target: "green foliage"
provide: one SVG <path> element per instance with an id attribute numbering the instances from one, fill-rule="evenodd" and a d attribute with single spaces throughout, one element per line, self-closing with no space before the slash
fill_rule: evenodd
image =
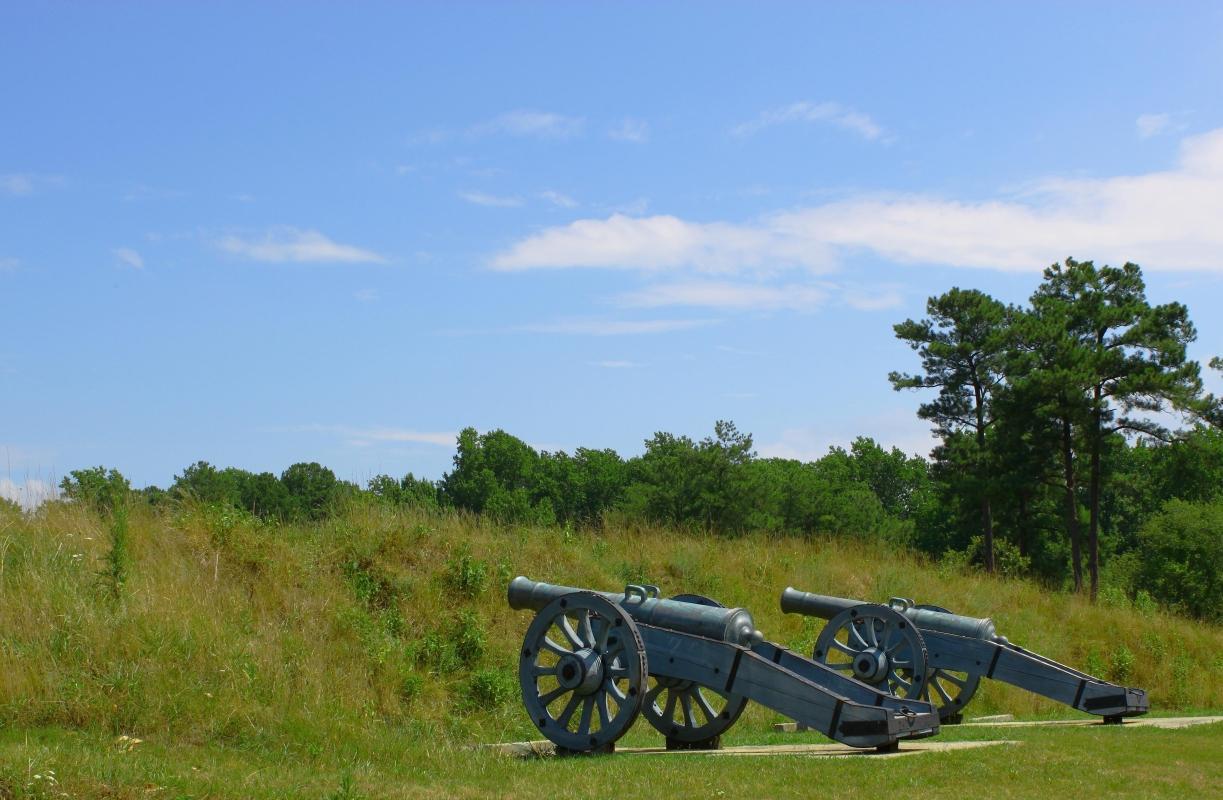
<path id="1" fill-rule="evenodd" d="M 1135 660 L 1134 653 L 1124 644 L 1119 644 L 1112 652 L 1110 660 L 1108 676 L 1114 682 L 1126 686 L 1134 674 Z"/>
<path id="2" fill-rule="evenodd" d="M 377 499 L 392 506 L 408 506 L 434 508 L 438 507 L 438 486 L 431 481 L 421 478 L 416 478 L 411 472 L 398 481 L 388 475 L 381 474 L 374 477 L 368 482 L 366 490 Z"/>
<path id="3" fill-rule="evenodd" d="M 490 710 L 504 706 L 518 699 L 519 691 L 518 682 L 514 674 L 505 669 L 492 668 L 475 671 L 464 684 L 462 690 L 463 706 L 475 710 Z"/>
<path id="4" fill-rule="evenodd" d="M 356 789 L 355 783 L 351 771 L 345 771 L 341 776 L 339 788 L 334 792 L 328 795 L 328 800 L 364 800 L 365 796 Z"/>
<path id="5" fill-rule="evenodd" d="M 481 620 L 473 611 L 464 609 L 439 627 L 429 631 L 413 647 L 415 661 L 427 667 L 431 673 L 442 676 L 451 674 L 461 669 L 473 667 L 482 660 L 487 649 L 487 633 Z"/>
<path id="6" fill-rule="evenodd" d="M 1146 591 L 1156 600 L 1202 618 L 1213 620 L 1223 619 L 1223 606 L 1219 599 L 1223 594 L 1223 503 L 1193 503 L 1180 500 L 1172 500 L 1164 505 L 1162 511 L 1150 518 L 1139 533 L 1141 560 L 1136 579 L 1139 588 Z"/>
<path id="7" fill-rule="evenodd" d="M 468 549 L 464 546 L 447 563 L 446 582 L 449 588 L 462 597 L 472 599 L 483 593 L 487 585 L 488 567 L 486 562 L 472 557 Z"/>
<path id="8" fill-rule="evenodd" d="M 87 505 L 100 514 L 105 514 L 128 502 L 131 491 L 129 482 L 119 471 L 101 466 L 71 471 L 68 476 L 61 480 L 59 487 L 68 499 Z"/>
<path id="9" fill-rule="evenodd" d="M 128 549 L 128 511 L 126 506 L 121 504 L 115 507 L 111 513 L 112 517 L 109 529 L 110 545 L 105 557 L 105 570 L 102 577 L 105 585 L 114 599 L 118 599 L 128 576 L 130 557 Z"/>
<path id="10" fill-rule="evenodd" d="M 315 462 L 293 464 L 281 474 L 280 480 L 291 499 L 293 509 L 298 516 L 308 519 L 321 519 L 330 511 L 341 492 L 340 484 L 331 470 Z"/>

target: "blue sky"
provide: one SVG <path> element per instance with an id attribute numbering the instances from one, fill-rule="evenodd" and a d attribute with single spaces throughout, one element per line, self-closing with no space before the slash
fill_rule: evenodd
<path id="1" fill-rule="evenodd" d="M 541 448 L 611 447 L 629 456 L 657 429 L 703 437 L 721 417 L 754 434 L 759 453 L 813 458 L 861 433 L 917 453 L 930 446 L 915 394 L 891 392 L 885 375 L 917 365 L 890 325 L 923 312 L 925 297 L 956 286 L 980 288 L 1010 302 L 1024 301 L 1048 264 L 1066 256 L 1143 265 L 1153 301 L 1186 301 L 1201 334 L 1192 354 L 1203 361 L 1223 348 L 1223 5 L 1111 4 L 597 4 L 9 3 L 0 8 L 0 419 L 0 493 L 25 500 L 72 469 L 99 463 L 119 468 L 137 484 L 162 484 L 195 459 L 275 472 L 296 461 L 318 460 L 354 481 L 382 472 L 439 477 L 449 466 L 457 429 L 502 427 Z"/>

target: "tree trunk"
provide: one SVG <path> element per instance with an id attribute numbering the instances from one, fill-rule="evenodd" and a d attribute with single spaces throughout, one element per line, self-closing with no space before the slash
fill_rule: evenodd
<path id="1" fill-rule="evenodd" d="M 984 535 L 985 565 L 986 571 L 993 574 L 996 570 L 992 516 L 992 512 L 990 500 L 987 496 L 982 498 L 982 518 Z"/>
<path id="2" fill-rule="evenodd" d="M 994 534 L 992 520 L 992 512 L 989 494 L 991 486 L 988 480 L 989 471 L 986 465 L 985 440 L 984 393 L 979 385 L 974 385 L 977 425 L 976 431 L 977 453 L 980 469 L 977 479 L 983 481 L 981 505 L 985 570 L 992 575 L 995 571 Z"/>
<path id="3" fill-rule="evenodd" d="M 1018 494 L 1018 528 L 1017 532 L 1019 555 L 1026 558 L 1030 555 L 1030 527 L 1031 523 L 1029 509 L 1029 491 L 1021 490 Z"/>
<path id="4" fill-rule="evenodd" d="M 1094 391 L 1093 426 L 1092 436 L 1089 499 L 1090 507 L 1089 512 L 1088 559 L 1090 582 L 1090 598 L 1093 603 L 1097 598 L 1099 578 L 1099 561 L 1098 538 L 1101 485 L 1101 387 L 1097 385 Z"/>
<path id="5" fill-rule="evenodd" d="M 1081 547 L 1072 446 L 1071 425 L 1068 418 L 1062 418 L 1062 449 L 1065 497 L 1065 512 L 1067 532 L 1071 543 L 1071 556 L 1074 585 L 1074 592 L 1079 593 L 1083 588 L 1083 582 L 1081 558 Z"/>

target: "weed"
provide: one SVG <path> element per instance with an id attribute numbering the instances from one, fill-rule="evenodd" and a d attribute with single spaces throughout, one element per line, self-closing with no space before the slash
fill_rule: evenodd
<path id="1" fill-rule="evenodd" d="M 476 671 L 464 685 L 462 690 L 464 704 L 470 708 L 485 709 L 494 709 L 505 705 L 515 699 L 518 689 L 516 677 L 506 670 L 497 668 Z"/>
<path id="2" fill-rule="evenodd" d="M 1137 611 L 1146 616 L 1150 616 L 1154 614 L 1158 611 L 1158 604 L 1146 589 L 1139 589 L 1134 599 L 1133 606 Z"/>
<path id="3" fill-rule="evenodd" d="M 474 612 L 465 610 L 460 612 L 451 628 L 455 654 L 461 664 L 468 666 L 475 664 L 484 656 L 487 644 L 487 637 L 481 622 Z"/>
<path id="4" fill-rule="evenodd" d="M 1190 703 L 1191 697 L 1190 681 L 1194 673 L 1194 662 L 1182 653 L 1176 655 L 1172 661 L 1172 685 L 1169 699 L 1172 707 L 1179 708 L 1187 707 Z"/>
<path id="5" fill-rule="evenodd" d="M 447 562 L 446 582 L 450 588 L 463 597 L 474 599 L 484 592 L 487 584 L 487 565 L 484 561 L 473 558 L 465 545 L 459 551 L 456 557 Z"/>
<path id="6" fill-rule="evenodd" d="M 356 790 L 354 780 L 351 772 L 345 772 L 341 777 L 339 789 L 328 796 L 328 800 L 361 800 L 364 796 Z"/>
<path id="7" fill-rule="evenodd" d="M 617 577 L 625 584 L 631 584 L 646 585 L 650 583 L 648 575 L 649 566 L 643 559 L 635 563 L 621 562 L 617 568 Z"/>
<path id="8" fill-rule="evenodd" d="M 1133 675 L 1135 663 L 1135 657 L 1132 651 L 1124 644 L 1120 644 L 1112 651 L 1109 674 L 1112 680 L 1121 684 L 1126 684 Z"/>
<path id="9" fill-rule="evenodd" d="M 110 530 L 111 545 L 107 553 L 105 561 L 106 568 L 103 574 L 103 580 L 112 597 L 117 600 L 127 579 L 129 566 L 128 541 L 128 512 L 125 505 L 117 504 L 113 509 Z"/>
<path id="10" fill-rule="evenodd" d="M 423 689 L 424 682 L 420 675 L 413 672 L 408 672 L 402 676 L 399 684 L 398 693 L 400 701 L 405 705 L 411 705 L 420 695 Z"/>
<path id="11" fill-rule="evenodd" d="M 1092 648 L 1087 655 L 1084 668 L 1087 673 L 1094 676 L 1100 676 L 1105 674 L 1106 668 L 1104 661 L 1096 649 Z"/>

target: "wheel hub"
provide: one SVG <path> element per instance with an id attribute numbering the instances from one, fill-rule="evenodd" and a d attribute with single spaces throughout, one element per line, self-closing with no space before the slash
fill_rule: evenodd
<path id="1" fill-rule="evenodd" d="M 861 651 L 853 659 L 853 671 L 856 678 L 867 683 L 877 683 L 885 679 L 889 672 L 889 663 L 887 653 L 875 647 L 871 647 Z"/>
<path id="2" fill-rule="evenodd" d="M 556 679 L 561 688 L 574 690 L 577 695 L 589 695 L 598 689 L 603 681 L 603 665 L 601 656 L 592 649 L 584 648 L 562 656 L 557 662 L 556 671 Z"/>

